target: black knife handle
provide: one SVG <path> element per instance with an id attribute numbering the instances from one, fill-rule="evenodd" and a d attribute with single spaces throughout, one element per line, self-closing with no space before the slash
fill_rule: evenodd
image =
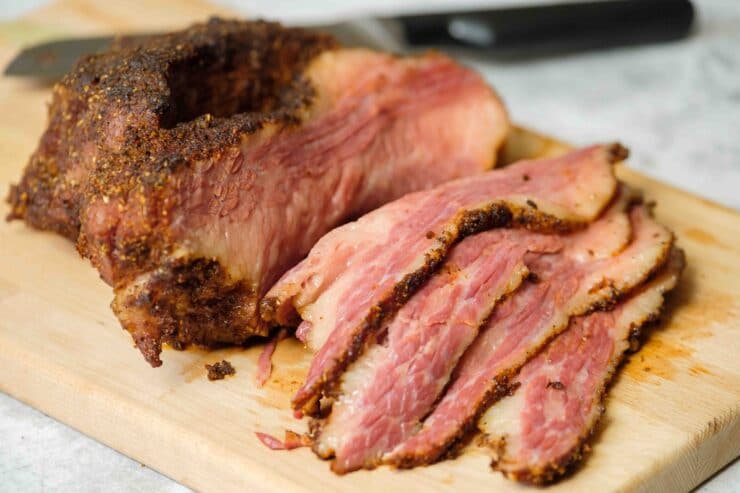
<path id="1" fill-rule="evenodd" d="M 503 54 L 539 53 L 583 50 L 678 39 L 687 35 L 693 22 L 694 10 L 690 0 L 614 0 L 607 1 L 536 6 L 479 11 L 453 12 L 438 14 L 404 16 L 400 19 L 408 45 L 448 45 L 482 49 Z"/>

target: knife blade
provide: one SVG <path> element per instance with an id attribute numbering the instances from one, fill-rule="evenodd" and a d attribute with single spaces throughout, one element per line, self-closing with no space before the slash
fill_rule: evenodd
<path id="1" fill-rule="evenodd" d="M 404 15 L 390 18 L 360 19 L 320 26 L 314 25 L 304 27 L 330 32 L 345 46 L 360 46 L 400 53 L 433 46 L 463 48 L 496 59 L 526 58 L 618 46 L 674 40 L 684 37 L 690 32 L 694 17 L 694 10 L 690 0 L 612 0 L 603 1 L 415 15 Z M 115 36 L 94 37 L 54 40 L 22 49 L 4 70 L 4 75 L 33 77 L 51 80 L 58 79 L 68 72 L 80 56 L 103 51 L 111 46 Z M 137 34 L 125 37 L 135 42 L 152 34 Z"/>
<path id="2" fill-rule="evenodd" d="M 49 41 L 23 48 L 4 69 L 4 74 L 8 76 L 29 77 L 53 80 L 60 78 L 70 71 L 74 64 L 81 56 L 103 52 L 111 47 L 117 36 L 110 35 L 93 37 L 60 39 Z M 403 52 L 405 47 L 388 34 L 396 27 L 375 19 L 365 19 L 326 25 L 305 26 L 311 29 L 327 32 L 334 36 L 346 47 L 362 46 L 386 51 Z M 135 43 L 158 33 L 120 36 L 128 42 Z"/>
<path id="3" fill-rule="evenodd" d="M 116 36 L 99 36 L 97 37 L 61 39 L 49 41 L 24 48 L 18 53 L 4 69 L 4 74 L 10 76 L 33 77 L 44 79 L 58 79 L 67 73 L 81 56 L 102 52 L 109 48 Z M 132 39 L 143 38 L 147 35 L 134 35 Z"/>

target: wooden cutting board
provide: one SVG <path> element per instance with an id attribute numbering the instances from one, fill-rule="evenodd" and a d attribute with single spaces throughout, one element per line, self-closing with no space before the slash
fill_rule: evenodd
<path id="1" fill-rule="evenodd" d="M 112 292 L 67 241 L 52 234 L 33 231 L 18 223 L 0 223 L 0 389 L 180 482 L 202 491 L 511 491 L 526 489 L 489 470 L 487 455 L 472 447 L 459 459 L 409 471 L 395 471 L 387 468 L 337 477 L 305 448 L 290 452 L 270 452 L 255 439 L 255 429 L 280 435 L 285 427 L 301 431 L 303 423 L 292 420 L 288 402 L 307 368 L 309 355 L 296 341 L 287 340 L 278 345 L 275 374 L 263 390 L 255 388 L 254 375 L 259 347 L 213 351 L 164 352 L 164 367 L 155 370 L 146 365 L 108 308 Z M 649 179 L 624 167 L 618 171 L 623 180 L 644 190 L 648 199 L 658 201 L 657 218 L 674 229 L 688 257 L 688 269 L 668 304 L 664 323 L 652 331 L 646 345 L 621 371 L 607 401 L 607 412 L 595 440 L 594 451 L 579 473 L 549 489 L 553 491 L 687 491 L 740 454 L 740 215 L 730 210 Z M 210 6 L 193 1 L 100 2 L 67 0 L 0 27 L 0 63 L 4 65 L 21 44 L 61 35 L 132 30 L 146 31 L 181 26 L 216 12 Z M 17 179 L 44 126 L 49 89 L 29 81 L 0 79 L 0 194 L 5 194 L 10 182 Z M 560 152 L 564 146 L 526 131 L 514 131 L 507 146 L 506 159 Z M 235 377 L 219 382 L 208 382 L 203 364 L 227 358 L 238 369 Z"/>

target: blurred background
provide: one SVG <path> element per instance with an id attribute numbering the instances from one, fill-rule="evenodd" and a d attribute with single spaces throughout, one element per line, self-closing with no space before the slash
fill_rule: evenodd
<path id="1" fill-rule="evenodd" d="M 632 150 L 630 165 L 647 174 L 734 209 L 740 208 L 740 0 L 694 0 L 695 19 L 688 37 L 674 41 L 542 57 L 506 57 L 470 56 L 454 51 L 463 61 L 479 70 L 500 93 L 516 123 L 579 145 L 618 139 Z M 0 491 L 187 491 L 184 487 L 0 393 Z M 215 0 L 248 16 L 281 20 L 293 24 L 319 24 L 351 18 L 390 16 L 402 13 L 524 6 L 574 2 L 539 0 L 458 2 L 453 0 Z M 740 466 L 737 461 L 698 489 L 704 493 L 740 491 Z M 47 0 L 0 0 L 0 21 L 8 24 L 33 9 L 43 7 Z"/>

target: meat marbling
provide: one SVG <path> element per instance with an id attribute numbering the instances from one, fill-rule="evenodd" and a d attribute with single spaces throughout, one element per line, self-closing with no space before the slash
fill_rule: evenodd
<path id="1" fill-rule="evenodd" d="M 115 291 L 114 310 L 148 361 L 157 367 L 163 342 L 177 348 L 193 343 L 208 345 L 243 342 L 253 335 L 266 335 L 269 329 L 258 313 L 258 300 L 283 272 L 300 260 L 320 237 L 334 227 L 410 191 L 426 189 L 450 179 L 477 174 L 493 165 L 497 150 L 508 130 L 508 119 L 502 104 L 480 76 L 437 53 L 404 58 L 362 49 L 341 49 L 330 36 L 265 23 L 215 20 L 176 33 L 153 37 L 142 43 L 125 43 L 103 54 L 84 57 L 54 89 L 48 127 L 21 180 L 10 192 L 11 219 L 22 219 L 34 227 L 55 231 L 77 241 L 79 252 L 90 260 Z"/>
<path id="2" fill-rule="evenodd" d="M 668 263 L 657 276 L 612 310 L 573 318 L 567 330 L 546 346 L 544 350 L 523 367 L 515 381 L 513 395 L 506 397 L 488 410 L 481 419 L 480 426 L 486 437 L 482 442 L 491 447 L 494 454 L 493 467 L 512 479 L 539 484 L 550 482 L 564 474 L 579 462 L 588 447 L 588 440 L 604 410 L 603 402 L 608 384 L 641 327 L 657 317 L 662 306 L 664 294 L 674 288 L 684 265 L 682 251 L 674 249 Z"/>
<path id="3" fill-rule="evenodd" d="M 400 308 L 441 263 L 452 245 L 464 237 L 491 228 L 514 225 L 547 231 L 561 231 L 581 226 L 597 217 L 616 191 L 616 181 L 611 164 L 626 155 L 625 149 L 615 144 L 585 148 L 556 158 L 521 162 L 474 178 L 465 178 L 444 184 L 432 190 L 407 195 L 327 234 L 314 246 L 306 259 L 285 274 L 264 298 L 262 313 L 274 322 L 288 324 L 297 322 L 296 311 L 303 320 L 299 332 L 318 353 L 313 360 L 304 384 L 293 399 L 294 407 L 310 414 L 318 412 L 321 394 L 331 388 L 349 363 L 356 359 L 371 335 L 376 334 L 384 320 Z"/>
<path id="4" fill-rule="evenodd" d="M 493 401 L 501 397 L 510 387 L 510 381 L 522 365 L 548 341 L 566 328 L 571 316 L 583 314 L 595 308 L 609 308 L 624 294 L 637 287 L 667 259 L 674 238 L 669 231 L 651 219 L 646 206 L 638 206 L 630 212 L 633 235 L 631 243 L 619 254 L 580 264 L 556 254 L 527 258 L 527 264 L 536 277 L 536 282 L 525 282 L 516 293 L 497 306 L 491 317 L 461 359 L 445 394 L 417 432 L 385 457 L 385 461 L 404 467 L 433 462 L 443 455 L 463 436 L 474 427 L 477 419 Z M 579 235 L 591 235 L 597 243 L 601 234 L 586 230 Z"/>

